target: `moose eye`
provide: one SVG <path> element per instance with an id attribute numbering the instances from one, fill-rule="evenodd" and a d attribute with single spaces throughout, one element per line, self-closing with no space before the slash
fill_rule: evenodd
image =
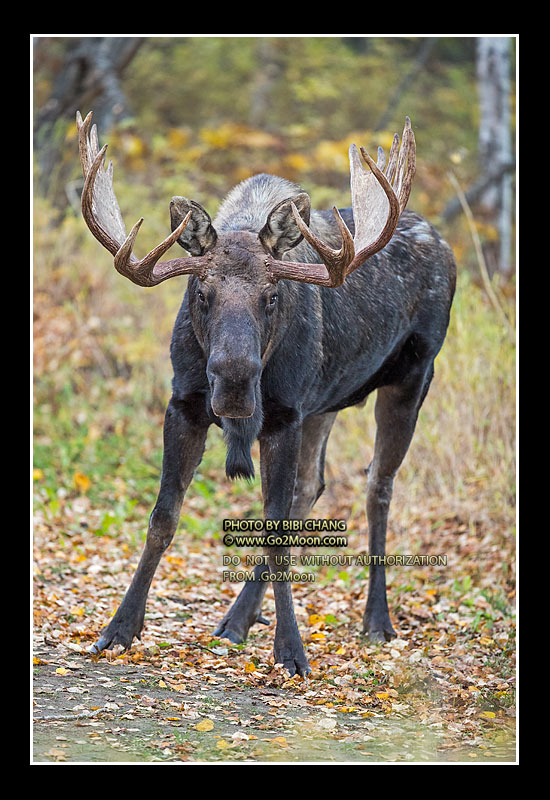
<path id="1" fill-rule="evenodd" d="M 202 291 L 198 289 L 197 293 L 199 300 L 201 303 L 205 303 L 205 297 Z"/>
<path id="2" fill-rule="evenodd" d="M 277 303 L 278 295 L 275 293 L 270 296 L 270 297 L 266 299 L 265 312 L 267 315 L 271 315 L 273 313 Z"/>

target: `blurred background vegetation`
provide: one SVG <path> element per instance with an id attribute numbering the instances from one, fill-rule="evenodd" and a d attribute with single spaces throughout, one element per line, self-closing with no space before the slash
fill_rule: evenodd
<path id="1" fill-rule="evenodd" d="M 75 112 L 93 110 L 102 143 L 109 142 L 109 155 L 115 163 L 115 188 L 127 227 L 144 215 L 137 255 L 155 246 L 169 231 L 168 200 L 175 194 L 193 197 L 214 215 L 222 198 L 235 183 L 259 171 L 275 173 L 301 184 L 317 208 L 349 205 L 348 145 L 353 140 L 373 153 L 379 143 L 388 151 L 393 133 L 402 129 L 405 114 L 411 117 L 417 140 L 418 165 L 409 207 L 433 221 L 452 246 L 458 263 L 459 281 L 448 339 L 436 363 L 436 378 L 423 409 L 413 444 L 401 472 L 393 507 L 394 525 L 403 527 L 427 508 L 435 515 L 458 514 L 467 521 L 490 518 L 505 539 L 513 534 L 515 479 L 515 224 L 514 220 L 515 38 L 430 37 L 55 37 L 34 38 L 34 246 L 35 468 L 36 506 L 43 522 L 70 534 L 73 525 L 103 536 L 118 535 L 123 527 L 140 539 L 155 498 L 160 473 L 163 413 L 170 395 L 171 371 L 168 354 L 171 330 L 185 287 L 185 277 L 146 291 L 122 279 L 86 227 L 78 211 L 82 181 L 78 165 Z M 371 398 L 366 408 L 342 411 L 328 448 L 329 488 L 315 511 L 320 515 L 344 516 L 353 528 L 364 529 L 364 469 L 370 460 L 374 436 Z M 216 429 L 184 508 L 183 523 L 192 535 L 217 535 L 220 519 L 230 513 L 261 515 L 259 484 L 225 482 L 223 443 Z"/>

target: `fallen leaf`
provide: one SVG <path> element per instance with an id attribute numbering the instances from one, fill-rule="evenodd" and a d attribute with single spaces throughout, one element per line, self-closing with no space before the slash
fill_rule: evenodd
<path id="1" fill-rule="evenodd" d="M 76 489 L 83 493 L 87 492 L 91 485 L 91 481 L 89 477 L 82 473 L 78 471 L 74 473 L 73 480 Z"/>
<path id="2" fill-rule="evenodd" d="M 235 731 L 237 732 L 233 733 L 231 738 L 235 740 L 249 740 L 251 737 L 247 734 L 243 732 L 239 731 Z"/>
<path id="3" fill-rule="evenodd" d="M 204 719 L 199 723 L 195 726 L 195 729 L 201 731 L 201 732 L 208 731 L 212 730 L 214 728 L 214 724 L 212 720 L 208 719 Z"/>
<path id="4" fill-rule="evenodd" d="M 217 741 L 216 746 L 219 749 L 223 749 L 230 748 L 232 745 L 226 741 L 222 739 L 221 739 Z"/>

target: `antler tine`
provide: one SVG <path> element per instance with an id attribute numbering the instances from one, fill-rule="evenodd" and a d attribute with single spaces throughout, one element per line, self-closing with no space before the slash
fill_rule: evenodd
<path id="1" fill-rule="evenodd" d="M 378 147 L 376 163 L 365 150 L 352 144 L 349 151 L 350 165 L 350 181 L 355 231 L 353 238 L 337 209 L 333 209 L 342 239 L 342 247 L 335 251 L 313 233 L 300 216 L 296 208 L 292 206 L 295 219 L 301 233 L 321 257 L 322 264 L 313 264 L 276 260 L 269 256 L 267 262 L 273 276 L 333 287 L 341 285 L 347 276 L 388 243 L 394 232 L 400 216 L 408 201 L 415 169 L 415 142 L 410 120 L 407 116 L 400 148 L 399 136 L 395 133 L 387 163 L 382 148 Z"/>
<path id="2" fill-rule="evenodd" d="M 403 211 L 408 201 L 416 168 L 416 150 L 414 133 L 412 129 L 409 117 L 406 117 L 405 125 L 402 138 L 402 146 L 399 155 L 397 167 L 397 176 L 394 185 L 394 189 L 399 199 L 401 212 Z"/>
<path id="3" fill-rule="evenodd" d="M 332 286 L 340 285 L 344 280 L 347 267 L 352 260 L 355 252 L 353 238 L 347 226 L 336 207 L 333 207 L 333 213 L 342 238 L 342 248 L 335 250 L 314 234 L 303 220 L 295 205 L 291 203 L 292 211 L 298 227 L 303 236 L 321 257 L 322 262 L 326 267 Z"/>
<path id="4" fill-rule="evenodd" d="M 386 176 L 389 182 L 392 183 L 394 179 L 396 170 L 399 151 L 399 136 L 396 132 L 394 135 L 389 155 L 387 168 L 385 171 Z"/>
<path id="5" fill-rule="evenodd" d="M 171 277 L 184 274 L 203 274 L 206 264 L 202 257 L 179 258 L 164 262 L 159 260 L 182 234 L 190 219 L 191 214 L 187 215 L 176 229 L 142 259 L 138 260 L 131 251 L 144 218 L 138 221 L 127 236 L 125 227 L 113 187 L 113 166 L 111 161 L 105 171 L 103 167 L 107 145 L 99 149 L 97 126 L 91 125 L 92 111 L 82 120 L 81 114 L 77 111 L 76 118 L 79 137 L 79 152 L 84 178 L 81 204 L 83 217 L 93 235 L 114 257 L 114 263 L 116 270 L 139 286 L 153 286 Z"/>

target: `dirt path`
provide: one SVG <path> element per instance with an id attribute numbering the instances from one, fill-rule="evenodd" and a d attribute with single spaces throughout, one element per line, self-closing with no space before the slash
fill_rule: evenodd
<path id="1" fill-rule="evenodd" d="M 281 679 L 255 685 L 222 674 L 219 681 L 179 680 L 167 665 L 170 659 L 157 656 L 134 663 L 76 654 L 61 645 L 53 646 L 43 642 L 37 649 L 34 682 L 34 763 L 51 762 L 92 763 L 215 762 L 303 763 L 410 762 L 481 761 L 504 762 L 515 761 L 514 719 L 488 719 L 483 731 L 462 730 L 437 718 L 442 699 L 418 665 L 410 666 L 409 679 L 390 707 L 373 705 L 342 708 L 324 700 L 321 704 L 311 681 Z"/>

